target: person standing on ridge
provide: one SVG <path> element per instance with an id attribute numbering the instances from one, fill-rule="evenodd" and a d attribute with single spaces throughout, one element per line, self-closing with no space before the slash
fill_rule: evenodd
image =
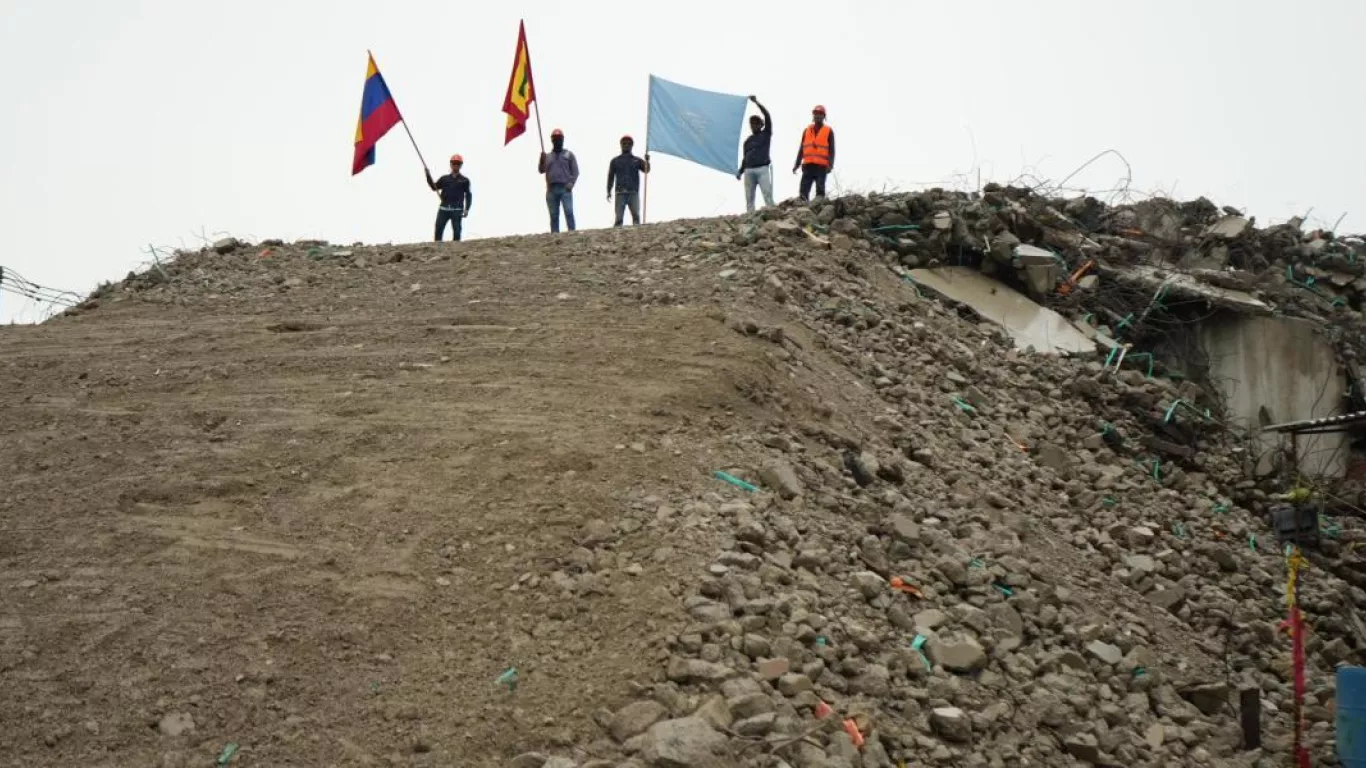
<path id="1" fill-rule="evenodd" d="M 826 194 L 825 183 L 827 175 L 833 170 L 835 158 L 835 138 L 832 129 L 825 123 L 826 111 L 822 105 L 818 105 L 813 108 L 812 115 L 813 121 L 803 132 L 802 141 L 793 170 L 794 175 L 801 168 L 800 195 L 803 200 L 809 200 L 813 183 L 818 198 L 824 198 Z"/>
<path id="2" fill-rule="evenodd" d="M 564 149 L 564 133 L 558 128 L 551 132 L 552 152 L 548 154 L 544 152 L 540 153 L 539 172 L 546 176 L 547 192 L 546 199 L 550 215 L 551 233 L 559 233 L 560 208 L 563 208 L 568 231 L 575 231 L 572 191 L 579 175 L 577 159 L 571 151 Z"/>
<path id="3" fill-rule="evenodd" d="M 747 212 L 753 212 L 755 208 L 755 192 L 756 186 L 760 187 L 766 206 L 774 206 L 773 191 L 773 179 L 770 154 L 772 133 L 771 116 L 767 109 L 752 94 L 749 98 L 758 108 L 764 116 L 752 115 L 749 120 L 752 133 L 744 140 L 742 165 L 737 172 L 736 179 L 743 179 Z"/>
<path id="4" fill-rule="evenodd" d="M 616 192 L 614 227 L 623 226 L 625 209 L 629 207 L 634 226 L 640 224 L 640 174 L 651 172 L 648 151 L 643 160 L 632 154 L 633 138 L 627 134 L 620 139 L 621 153 L 609 163 L 607 182 L 607 200 L 612 201 L 614 184 Z"/>
<path id="5" fill-rule="evenodd" d="M 454 241 L 459 242 L 462 237 L 462 219 L 467 216 L 472 205 L 472 194 L 470 180 L 461 173 L 463 159 L 461 155 L 455 154 L 450 157 L 450 173 L 445 175 L 434 181 L 429 170 L 425 170 L 427 183 L 430 189 L 439 193 L 440 201 L 435 227 L 435 241 L 442 242 L 447 222 L 451 225 Z"/>

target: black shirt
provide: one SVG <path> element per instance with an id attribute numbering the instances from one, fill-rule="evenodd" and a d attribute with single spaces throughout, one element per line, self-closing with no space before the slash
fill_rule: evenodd
<path id="1" fill-rule="evenodd" d="M 611 194 L 615 181 L 615 187 L 618 193 L 629 193 L 638 192 L 640 188 L 640 174 L 644 169 L 644 160 L 631 154 L 623 153 L 614 158 L 609 165 L 607 183 L 608 194 Z"/>
<path id="2" fill-rule="evenodd" d="M 764 126 L 758 133 L 752 133 L 743 141 L 743 157 L 741 169 L 766 167 L 771 164 L 770 149 L 772 134 L 771 118 L 767 109 L 760 105 L 759 109 L 763 112 Z"/>
<path id="3" fill-rule="evenodd" d="M 431 184 L 431 188 L 440 192 L 441 206 L 462 210 L 468 210 L 472 204 L 472 194 L 470 180 L 462 175 L 447 174 L 441 177 Z"/>

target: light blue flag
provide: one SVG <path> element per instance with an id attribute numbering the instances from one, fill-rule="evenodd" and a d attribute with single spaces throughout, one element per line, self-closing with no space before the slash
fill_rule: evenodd
<path id="1" fill-rule="evenodd" d="M 674 83 L 651 74 L 649 90 L 649 108 L 646 150 L 675 156 L 733 176 L 739 166 L 739 147 L 746 106 L 747 97 L 702 90 Z"/>

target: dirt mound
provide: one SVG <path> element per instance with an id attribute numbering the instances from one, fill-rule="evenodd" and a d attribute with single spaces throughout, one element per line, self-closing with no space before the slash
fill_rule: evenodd
<path id="1" fill-rule="evenodd" d="M 1191 449 L 1171 459 L 1136 450 L 1175 401 L 1214 404 L 1197 384 L 1102 370 L 1102 358 L 1057 359 L 1016 352 L 997 330 L 913 287 L 893 270 L 912 246 L 867 235 L 858 201 L 739 218 L 458 244 L 390 247 L 224 243 L 108 288 L 71 315 L 0 336 L 0 456 L 11 470 L 0 511 L 0 670 L 4 754 L 17 765 L 204 765 L 225 754 L 237 765 L 818 766 L 1135 764 L 1248 765 L 1288 755 L 1291 699 L 1282 619 L 1284 561 L 1258 517 L 1266 494 L 1244 479 L 1235 436 L 1195 415 L 1163 420 Z M 1358 657 L 1349 614 L 1366 595 L 1317 570 L 1304 580 L 1315 681 L 1306 712 L 1316 755 L 1331 753 L 1331 664 Z M 1241 752 L 1233 691 L 1261 687 L 1267 749 Z"/>

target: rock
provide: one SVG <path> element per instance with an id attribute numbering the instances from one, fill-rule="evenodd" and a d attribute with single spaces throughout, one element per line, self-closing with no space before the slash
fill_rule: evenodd
<path id="1" fill-rule="evenodd" d="M 1146 555 L 1134 555 L 1125 559 L 1125 563 L 1127 567 L 1136 572 L 1142 574 L 1151 574 L 1157 571 L 1157 562 L 1153 557 Z"/>
<path id="2" fill-rule="evenodd" d="M 634 702 L 622 708 L 613 716 L 608 727 L 609 734 L 618 742 L 623 742 L 644 732 L 667 715 L 667 709 L 657 702 L 648 700 Z"/>
<path id="3" fill-rule="evenodd" d="M 547 755 L 541 753 L 532 752 L 519 755 L 512 760 L 510 764 L 510 768 L 544 768 L 549 759 Z"/>
<path id="4" fill-rule="evenodd" d="M 891 677 L 889 669 L 885 666 L 878 664 L 870 664 L 863 674 L 851 681 L 848 687 L 850 693 L 865 695 L 875 697 L 885 697 L 891 694 Z"/>
<path id="5" fill-rule="evenodd" d="M 761 469 L 759 475 L 763 484 L 778 493 L 780 497 L 786 500 L 794 499 L 802 494 L 802 485 L 792 466 L 785 462 L 774 462 Z"/>
<path id="6" fill-rule="evenodd" d="M 913 616 L 913 624 L 918 633 L 928 635 L 947 621 L 947 616 L 943 611 L 936 609 L 928 609 L 917 613 Z"/>
<path id="7" fill-rule="evenodd" d="M 768 680 L 775 680 L 787 674 L 790 670 L 790 661 L 786 658 L 777 658 L 760 661 L 758 665 L 758 671 L 762 678 Z"/>
<path id="8" fill-rule="evenodd" d="M 776 707 L 775 703 L 767 694 L 759 693 L 752 693 L 729 699 L 727 703 L 733 715 L 740 719 L 747 719 L 762 714 L 775 711 Z"/>
<path id="9" fill-rule="evenodd" d="M 877 574 L 871 571 L 861 571 L 853 575 L 852 580 L 862 596 L 866 599 L 872 599 L 885 593 L 887 589 L 887 581 Z"/>
<path id="10" fill-rule="evenodd" d="M 1151 546 L 1155 539 L 1155 534 L 1151 529 L 1141 526 L 1130 528 L 1127 534 L 1128 542 L 1131 547 L 1136 548 L 1146 548 Z"/>
<path id="11" fill-rule="evenodd" d="M 1123 651 L 1118 647 L 1097 640 L 1090 643 L 1087 647 L 1087 651 L 1094 657 L 1106 664 L 1112 666 L 1120 663 L 1124 657 Z"/>
<path id="12" fill-rule="evenodd" d="M 811 679 L 804 674 L 790 673 L 781 677 L 778 682 L 778 689 L 785 696 L 792 697 L 804 692 L 813 690 L 814 687 Z"/>
<path id="13" fill-rule="evenodd" d="M 734 717 L 724 697 L 719 695 L 715 695 L 707 698 L 696 710 L 693 715 L 702 719 L 715 729 L 722 730 L 729 728 L 734 721 Z"/>
<path id="14" fill-rule="evenodd" d="M 180 712 L 165 714 L 158 722 L 158 729 L 165 736 L 175 738 L 195 731 L 195 724 L 191 714 Z"/>
<path id="15" fill-rule="evenodd" d="M 918 546 L 921 542 L 921 533 L 920 526 L 908 516 L 903 514 L 894 514 L 888 519 L 892 537 L 896 540 L 912 546 Z"/>
<path id="16" fill-rule="evenodd" d="M 1037 448 L 1035 457 L 1040 464 L 1051 468 L 1060 473 L 1065 473 L 1070 469 L 1073 463 L 1072 457 L 1062 448 L 1054 444 L 1046 442 L 1040 442 Z"/>
<path id="17" fill-rule="evenodd" d="M 216 240 L 212 245 L 213 252 L 223 255 L 231 253 L 242 247 L 243 243 L 239 240 L 232 237 Z"/>
<path id="18" fill-rule="evenodd" d="M 1144 735 L 1144 739 L 1148 746 L 1153 750 L 1157 750 L 1161 748 L 1165 741 L 1166 729 L 1161 723 L 1155 723 L 1148 727 Z"/>
<path id="19" fill-rule="evenodd" d="M 707 768 L 714 765 L 727 740 L 725 736 L 715 730 L 700 717 L 689 717 L 658 722 L 644 734 L 641 756 L 651 768 Z"/>
<path id="20" fill-rule="evenodd" d="M 947 639 L 931 638 L 926 645 L 926 652 L 931 661 L 953 672 L 964 673 L 976 672 L 986 667 L 988 660 L 985 650 L 975 639 L 963 637 L 955 639 Z"/>
<path id="21" fill-rule="evenodd" d="M 1181 608 L 1186 599 L 1186 592 L 1183 586 L 1175 584 L 1170 584 L 1148 595 L 1148 599 L 1157 606 L 1163 609 L 1174 613 Z"/>
<path id="22" fill-rule="evenodd" d="M 692 659 L 674 658 L 668 666 L 667 676 L 672 681 L 681 683 L 696 682 L 719 682 L 735 675 L 735 671 L 728 667 L 723 665 L 699 659 Z"/>
<path id="23" fill-rule="evenodd" d="M 1205 235 L 1227 239 L 1235 239 L 1245 232 L 1250 224 L 1249 220 L 1241 216 L 1226 216 L 1205 229 Z"/>
<path id="24" fill-rule="evenodd" d="M 930 725 L 934 732 L 946 740 L 959 743 L 966 743 L 972 740 L 972 722 L 963 710 L 955 707 L 942 707 L 932 709 L 930 716 Z"/>
<path id="25" fill-rule="evenodd" d="M 1067 738 L 1064 742 L 1064 747 L 1069 754 L 1081 761 L 1094 764 L 1100 762 L 1100 751 L 1096 737 L 1088 733 L 1078 733 Z"/>
<path id="26" fill-rule="evenodd" d="M 732 729 L 735 733 L 743 737 L 757 738 L 765 736 L 773 730 L 777 717 L 776 713 L 771 712 L 744 719 L 735 723 Z"/>
<path id="27" fill-rule="evenodd" d="M 562 757 L 551 757 L 543 764 L 542 768 L 578 768 L 578 763 L 570 758 Z"/>
<path id="28" fill-rule="evenodd" d="M 1215 716 L 1224 711 L 1229 704 L 1230 687 L 1224 683 L 1212 683 L 1185 688 L 1179 691 L 1180 695 L 1207 716 Z"/>

